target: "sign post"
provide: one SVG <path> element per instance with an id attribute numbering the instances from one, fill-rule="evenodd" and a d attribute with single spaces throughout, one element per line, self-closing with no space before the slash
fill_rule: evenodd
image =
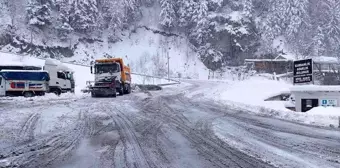
<path id="1" fill-rule="evenodd" d="M 313 60 L 311 59 L 304 59 L 306 60 L 302 60 L 294 61 L 294 74 L 293 81 L 294 85 L 297 84 L 313 83 L 314 79 L 313 78 Z"/>

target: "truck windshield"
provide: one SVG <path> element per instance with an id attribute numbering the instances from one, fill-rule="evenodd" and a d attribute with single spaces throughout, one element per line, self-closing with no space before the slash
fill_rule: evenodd
<path id="1" fill-rule="evenodd" d="M 97 64 L 99 65 L 95 65 L 95 72 L 96 74 L 109 73 L 115 73 L 120 72 L 120 68 L 119 64 Z"/>
<path id="2" fill-rule="evenodd" d="M 67 72 L 66 75 L 67 79 L 73 81 L 74 80 L 73 73 L 69 72 Z"/>

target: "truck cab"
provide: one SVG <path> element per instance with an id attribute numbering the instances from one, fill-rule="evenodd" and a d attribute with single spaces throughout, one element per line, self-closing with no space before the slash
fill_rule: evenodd
<path id="1" fill-rule="evenodd" d="M 94 96 L 95 95 L 101 95 L 105 94 L 110 95 L 114 95 L 117 94 L 112 92 L 117 92 L 120 94 L 118 95 L 128 94 L 131 92 L 131 88 L 130 84 L 131 80 L 130 74 L 130 70 L 131 69 L 126 66 L 124 66 L 123 60 L 120 58 L 111 58 L 109 59 L 102 59 L 96 60 L 93 66 L 91 66 L 91 73 L 94 74 L 95 78 L 94 87 L 93 85 L 91 94 Z M 116 87 L 116 91 L 112 91 L 111 86 L 113 82 L 115 89 Z"/>
<path id="2" fill-rule="evenodd" d="M 51 59 L 47 59 L 45 62 L 45 65 L 43 69 L 49 72 L 50 76 L 49 88 L 49 92 L 55 93 L 55 94 L 59 95 L 62 93 L 64 93 L 69 92 L 74 93 L 75 86 L 74 73 L 71 69 L 65 66 L 61 63 L 57 61 Z"/>

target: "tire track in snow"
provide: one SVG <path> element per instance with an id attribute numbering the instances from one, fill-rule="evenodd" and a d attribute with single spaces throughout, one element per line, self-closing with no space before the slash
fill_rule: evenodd
<path id="1" fill-rule="evenodd" d="M 136 130 L 135 132 L 133 125 L 129 119 L 123 115 L 123 112 L 117 108 L 116 107 L 117 114 L 115 118 L 114 116 L 114 119 L 119 129 L 124 146 L 126 151 L 125 151 L 127 163 L 128 163 L 128 167 L 136 167 L 145 168 L 150 167 L 150 166 L 147 159 L 135 134 Z M 129 155 L 131 152 L 132 156 Z"/>
<path id="2" fill-rule="evenodd" d="M 36 168 L 42 167 L 44 168 L 52 166 L 55 162 L 60 162 L 69 156 L 73 150 L 77 147 L 80 140 L 84 135 L 85 129 L 85 124 L 83 120 L 79 120 L 73 127 L 60 130 L 47 135 L 34 137 L 34 131 L 36 124 L 40 117 L 40 113 L 33 113 L 28 119 L 23 126 L 20 135 L 24 136 L 29 137 L 29 141 L 19 141 L 15 146 L 6 148 L 4 149 L 0 149 L 0 162 L 3 161 L 9 164 L 5 167 L 13 167 Z"/>
<path id="3" fill-rule="evenodd" d="M 340 164 L 339 156 L 340 148 L 333 148 L 340 143 L 339 138 L 340 133 L 338 135 L 330 133 L 331 131 L 327 128 L 322 132 L 323 128 L 308 126 L 303 124 L 284 121 L 261 116 L 251 115 L 241 111 L 237 113 L 228 111 L 229 108 L 223 105 L 219 105 L 209 102 L 192 102 L 185 98 L 182 105 L 188 107 L 188 102 L 193 106 L 199 107 L 203 111 L 208 111 L 220 115 L 221 119 L 226 121 L 227 125 L 234 126 L 229 128 L 227 132 L 234 131 L 235 127 L 246 133 L 240 133 L 237 137 L 232 133 L 226 136 L 227 139 L 233 139 L 232 141 L 246 145 L 252 146 L 257 143 L 274 148 L 277 148 L 278 153 L 285 152 L 288 154 L 281 157 L 276 160 L 272 158 L 276 153 L 274 149 L 270 152 L 264 155 L 263 154 L 264 149 L 257 150 L 243 149 L 242 150 L 257 158 L 263 158 L 264 160 L 268 160 L 268 155 L 272 163 L 280 167 L 301 166 L 314 167 L 318 164 L 333 167 L 338 167 Z M 226 142 L 213 133 L 211 136 L 216 138 L 217 141 Z M 315 164 L 307 163 L 306 159 L 311 159 L 311 162 L 315 161 Z M 209 120 L 206 124 L 211 128 L 212 126 Z M 245 138 L 241 135 L 246 135 L 250 137 Z M 199 122 L 197 126 L 202 125 L 203 124 Z M 319 134 L 315 131 L 320 129 Z M 321 158 L 324 158 L 318 162 L 317 160 Z M 307 157 L 305 159 L 299 156 Z"/>
<path id="4" fill-rule="evenodd" d="M 188 139 L 203 156 L 215 165 L 219 167 L 247 167 L 251 168 L 256 167 L 274 167 L 266 163 L 261 160 L 256 159 L 228 146 L 228 145 L 222 142 L 216 140 L 215 138 L 194 129 L 191 125 L 186 118 L 183 118 L 183 114 L 173 109 L 168 105 L 169 99 L 176 100 L 176 96 L 173 97 L 166 97 L 166 99 L 160 97 L 150 101 L 155 101 L 150 103 L 146 106 L 144 106 L 144 110 L 145 114 L 152 115 L 151 117 L 157 117 L 157 119 L 170 123 Z M 158 113 L 153 112 L 152 109 L 160 109 Z"/>
<path id="5" fill-rule="evenodd" d="M 2 156 L 0 160 L 6 160 L 11 165 L 7 167 L 19 167 L 32 168 L 47 167 L 55 161 L 59 159 L 62 160 L 76 147 L 78 142 L 82 135 L 82 129 L 72 129 L 71 130 L 61 131 L 60 133 L 45 137 L 39 137 L 40 139 L 12 149 L 3 150 L 1 156 Z"/>
<path id="6" fill-rule="evenodd" d="M 40 114 L 39 113 L 35 113 L 31 115 L 30 116 L 26 121 L 22 127 L 20 133 L 19 132 L 19 136 L 22 140 L 23 139 L 29 138 L 27 140 L 29 141 L 34 139 L 34 131 L 36 127 L 36 125 L 40 117 Z"/>

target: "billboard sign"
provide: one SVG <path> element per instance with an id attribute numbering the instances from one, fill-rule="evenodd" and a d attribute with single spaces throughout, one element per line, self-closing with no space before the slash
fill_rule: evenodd
<path id="1" fill-rule="evenodd" d="M 302 60 L 294 61 L 294 68 L 293 66 L 294 72 L 294 81 L 293 79 L 294 84 L 298 84 L 309 83 L 313 82 L 313 63 L 312 59 L 304 59 L 306 60 Z"/>

